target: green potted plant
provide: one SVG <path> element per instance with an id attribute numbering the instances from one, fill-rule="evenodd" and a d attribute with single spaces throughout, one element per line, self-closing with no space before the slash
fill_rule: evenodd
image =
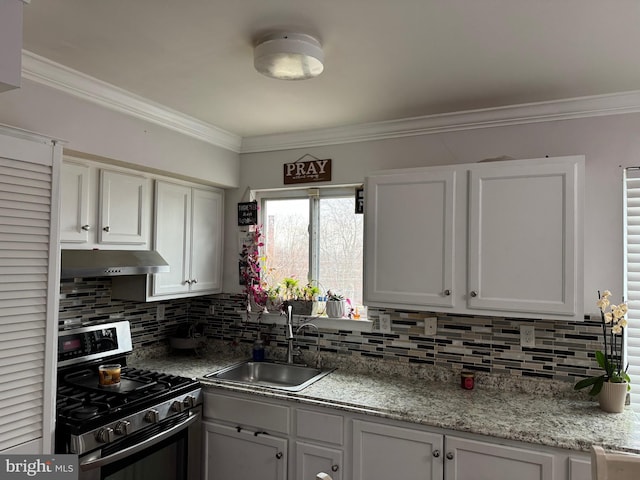
<path id="1" fill-rule="evenodd" d="M 601 409 L 608 412 L 617 413 L 623 411 L 627 392 L 630 388 L 630 379 L 627 373 L 627 367 L 623 367 L 623 333 L 627 323 L 625 316 L 629 310 L 625 302 L 618 305 L 611 304 L 609 298 L 612 292 L 605 290 L 602 294 L 598 293 L 599 298 L 597 305 L 600 310 L 603 335 L 604 352 L 599 350 L 594 353 L 598 366 L 604 370 L 602 374 L 578 381 L 574 386 L 575 390 L 591 387 L 589 393 L 592 397 L 597 395 Z"/>
<path id="2" fill-rule="evenodd" d="M 329 290 L 327 292 L 326 313 L 329 318 L 340 318 L 344 317 L 345 313 L 345 301 L 344 296 L 336 292 Z"/>
<path id="3" fill-rule="evenodd" d="M 300 287 L 298 279 L 288 277 L 283 279 L 281 286 L 283 293 L 283 298 L 285 307 L 289 304 L 292 308 L 292 313 L 298 315 L 303 315 L 307 316 L 312 315 L 314 302 L 319 292 L 319 288 L 310 284 L 310 283 Z"/>

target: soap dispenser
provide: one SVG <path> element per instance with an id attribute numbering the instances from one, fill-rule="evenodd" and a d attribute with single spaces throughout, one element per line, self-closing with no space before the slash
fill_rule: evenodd
<path id="1" fill-rule="evenodd" d="M 264 361 L 265 357 L 265 355 L 264 342 L 259 338 L 257 338 L 254 343 L 253 346 L 252 355 L 253 361 Z"/>

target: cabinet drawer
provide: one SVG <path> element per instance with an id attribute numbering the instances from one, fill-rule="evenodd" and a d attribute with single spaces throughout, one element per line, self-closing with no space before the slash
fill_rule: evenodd
<path id="1" fill-rule="evenodd" d="M 245 427 L 253 427 L 258 429 L 262 429 L 272 432 L 289 433 L 289 408 L 285 406 L 262 402 L 215 394 L 206 393 L 204 403 L 204 417 L 228 422 Z"/>
<path id="2" fill-rule="evenodd" d="M 296 433 L 298 437 L 318 441 L 339 445 L 343 445 L 343 418 L 342 416 L 301 409 L 296 409 Z"/>

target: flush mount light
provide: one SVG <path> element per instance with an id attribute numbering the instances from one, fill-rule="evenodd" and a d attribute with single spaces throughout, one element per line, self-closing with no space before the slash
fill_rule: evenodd
<path id="1" fill-rule="evenodd" d="M 299 80 L 312 78 L 322 74 L 324 55 L 319 41 L 310 35 L 295 33 L 275 33 L 267 36 L 259 41 L 254 50 L 254 66 L 258 72 L 273 78 L 288 80 Z"/>

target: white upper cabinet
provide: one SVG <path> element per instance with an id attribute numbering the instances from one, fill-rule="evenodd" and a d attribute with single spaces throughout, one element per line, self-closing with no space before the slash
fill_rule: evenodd
<path id="1" fill-rule="evenodd" d="M 451 169 L 437 170 L 433 169 L 389 174 L 369 178 L 366 185 L 367 204 L 365 255 L 365 285 L 367 301 L 390 302 L 399 304 L 453 306 L 454 238 L 456 171 Z"/>
<path id="2" fill-rule="evenodd" d="M 149 240 L 149 229 L 150 213 L 149 194 L 151 187 L 151 179 L 138 175 L 116 171 L 100 170 L 100 223 L 98 231 L 98 243 L 106 244 L 148 245 Z"/>
<path id="3" fill-rule="evenodd" d="M 170 266 L 170 273 L 154 274 L 152 296 L 212 293 L 220 292 L 222 287 L 223 204 L 223 192 L 218 189 L 197 188 L 186 185 L 162 181 L 156 181 L 155 234 L 155 249 L 166 259 Z"/>
<path id="4" fill-rule="evenodd" d="M 90 194 L 91 177 L 90 167 L 86 165 L 66 162 L 61 167 L 61 201 L 60 236 L 62 242 L 85 244 L 89 243 L 89 234 L 92 227 L 89 217 L 89 212 L 93 208 L 92 203 L 93 199 Z"/>
<path id="5" fill-rule="evenodd" d="M 104 169 L 92 163 L 65 161 L 62 166 L 61 179 L 61 195 L 60 240 L 63 248 L 88 249 L 92 248 L 113 249 L 149 249 L 151 226 L 151 179 L 143 175 L 131 171 Z"/>
<path id="6" fill-rule="evenodd" d="M 526 318 L 583 318 L 583 236 L 582 232 L 584 167 L 584 157 L 574 156 L 413 169 L 386 172 L 367 178 L 365 193 L 365 301 L 368 305 L 469 314 L 515 315 Z"/>
<path id="7" fill-rule="evenodd" d="M 555 163 L 513 165 L 488 164 L 470 170 L 468 306 L 475 309 L 566 315 L 573 315 L 576 311 L 578 249 L 578 229 L 580 225 L 577 193 L 578 165 L 573 162 L 559 161 Z"/>

